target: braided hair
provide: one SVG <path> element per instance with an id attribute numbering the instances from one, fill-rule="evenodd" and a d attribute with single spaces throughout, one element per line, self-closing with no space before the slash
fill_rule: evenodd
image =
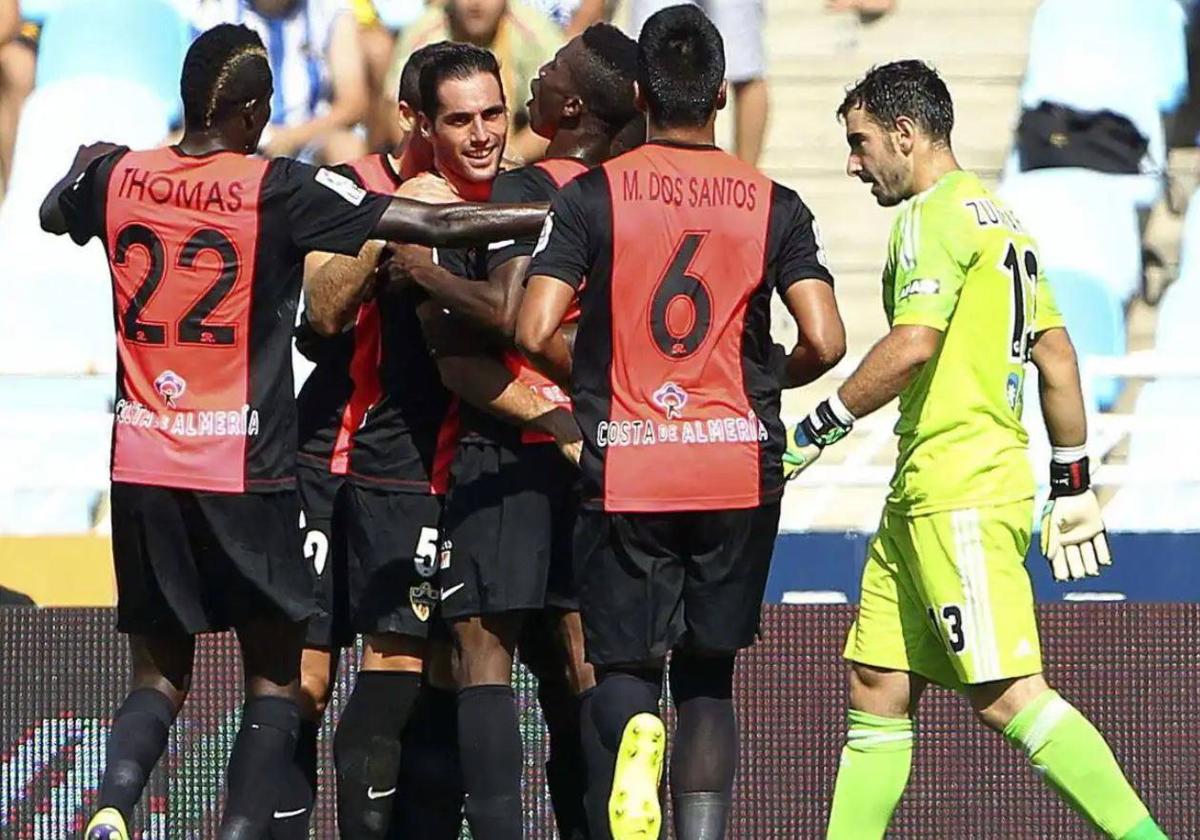
<path id="1" fill-rule="evenodd" d="M 184 107 L 185 127 L 204 131 L 250 102 L 270 96 L 274 87 L 266 51 L 258 34 L 244 25 L 221 24 L 203 33 L 192 43 L 185 57 L 181 79 L 181 96 Z"/>

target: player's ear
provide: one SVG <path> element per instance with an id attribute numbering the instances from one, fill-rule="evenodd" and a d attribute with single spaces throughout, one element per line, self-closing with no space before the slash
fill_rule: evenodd
<path id="1" fill-rule="evenodd" d="M 633 84 L 635 105 L 639 112 L 646 113 L 648 112 L 648 108 L 647 101 L 642 90 L 638 82 L 634 80 Z"/>
<path id="2" fill-rule="evenodd" d="M 405 101 L 398 102 L 398 125 L 402 134 L 406 136 L 417 130 L 418 124 L 418 116 L 411 106 Z"/>
<path id="3" fill-rule="evenodd" d="M 432 122 L 426 114 L 422 112 L 418 116 L 418 126 L 421 136 L 427 141 L 431 141 L 433 134 L 433 126 Z"/>
<path id="4" fill-rule="evenodd" d="M 728 84 L 727 80 L 723 80 L 719 88 L 715 104 L 715 110 L 722 110 L 726 107 L 728 99 Z"/>
<path id="5" fill-rule="evenodd" d="M 896 144 L 901 153 L 907 156 L 912 152 L 916 142 L 918 129 L 916 123 L 909 117 L 902 115 L 896 118 L 893 131 Z"/>

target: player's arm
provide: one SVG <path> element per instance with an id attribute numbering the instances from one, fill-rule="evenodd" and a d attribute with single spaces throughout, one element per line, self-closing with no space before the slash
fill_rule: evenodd
<path id="1" fill-rule="evenodd" d="M 518 257 L 489 272 L 488 279 L 483 282 L 470 280 L 453 273 L 438 265 L 426 249 L 412 246 L 400 246 L 391 261 L 396 272 L 422 288 L 443 306 L 469 321 L 510 342 L 515 334 L 516 315 L 519 304 L 528 258 Z"/>
<path id="2" fill-rule="evenodd" d="M 1076 353 L 1048 290 L 1044 277 L 1039 282 L 1036 333 L 1030 356 L 1039 374 L 1039 395 L 1045 424 L 1052 447 L 1050 470 L 1050 497 L 1042 511 L 1041 548 L 1050 563 L 1054 579 L 1061 581 L 1099 575 L 1101 566 L 1111 565 L 1111 555 L 1098 501 L 1090 487 L 1090 475 L 1086 444 L 1087 432 L 1086 413 Z"/>
<path id="3" fill-rule="evenodd" d="M 838 363 L 845 354 L 845 331 L 834 292 L 832 275 L 827 266 L 814 217 L 795 192 L 778 187 L 773 191 L 769 225 L 768 250 L 770 257 L 768 273 L 797 327 L 797 344 L 784 359 L 779 378 L 781 388 L 793 388 L 812 382 Z"/>
<path id="4" fill-rule="evenodd" d="M 437 206 L 395 197 L 382 215 L 371 233 L 372 237 L 400 243 L 410 243 L 433 247 L 464 247 L 479 243 L 509 239 L 536 233 L 544 220 L 549 204 L 498 205 L 469 203 Z"/>
<path id="5" fill-rule="evenodd" d="M 550 434 L 567 457 L 578 463 L 581 435 L 570 412 L 542 397 L 539 393 L 517 381 L 513 374 L 497 359 L 486 342 L 434 301 L 426 301 L 417 308 L 427 343 L 435 357 L 443 383 L 448 389 L 470 404 L 494 415 L 514 426 L 534 429 Z"/>
<path id="6" fill-rule="evenodd" d="M 84 179 L 91 164 L 101 157 L 123 147 L 110 143 L 99 142 L 84 146 L 80 146 L 68 172 L 48 192 L 39 209 L 39 218 L 41 226 L 46 232 L 61 235 L 70 232 L 70 225 L 64 207 L 64 196 L 68 207 L 90 201 L 90 180 L 84 184 Z"/>
<path id="7" fill-rule="evenodd" d="M 568 339 L 562 328 L 563 319 L 594 261 L 598 241 L 597 228 L 602 222 L 601 215 L 611 206 L 592 185 L 599 173 L 594 172 L 575 179 L 559 191 L 553 201 L 527 270 L 528 275 L 517 318 L 515 337 L 517 346 L 537 369 L 569 391 L 574 339 Z M 589 210 L 593 221 L 589 223 Z"/>
<path id="8" fill-rule="evenodd" d="M 562 322 L 576 293 L 576 288 L 554 276 L 534 274 L 529 279 L 518 317 L 516 332 L 516 345 L 535 367 L 559 385 L 569 388 L 573 354 L 572 344 L 564 333 Z"/>

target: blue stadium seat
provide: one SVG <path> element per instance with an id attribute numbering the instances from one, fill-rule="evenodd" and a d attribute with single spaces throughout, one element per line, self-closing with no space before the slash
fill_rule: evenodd
<path id="1" fill-rule="evenodd" d="M 9 466 L 0 482 L 0 534 L 65 534 L 85 532 L 92 527 L 92 513 L 106 486 L 111 423 L 108 417 L 113 385 L 110 377 L 0 376 L 0 446 L 8 454 Z"/>
<path id="2" fill-rule="evenodd" d="M 1139 394 L 1134 413 L 1146 425 L 1134 428 L 1130 438 L 1128 465 L 1138 483 L 1122 487 L 1105 509 L 1106 524 L 1113 530 L 1149 530 L 1200 531 L 1200 448 L 1188 444 L 1186 436 L 1192 432 L 1200 418 L 1200 389 L 1194 379 L 1163 379 L 1148 383 Z"/>
<path id="3" fill-rule="evenodd" d="M 98 77 L 133 81 L 152 90 L 161 101 L 172 122 L 177 122 L 182 109 L 179 94 L 179 76 L 191 32 L 181 15 L 165 0 L 67 0 L 48 15 L 39 43 L 36 85 L 43 86 L 80 77 Z M 113 102 L 111 107 L 120 108 L 120 102 Z"/>
<path id="4" fill-rule="evenodd" d="M 1082 364 L 1091 356 L 1121 356 L 1126 352 L 1126 329 L 1122 304 L 1105 282 L 1087 273 L 1059 270 L 1048 273 L 1053 291 Z M 1114 378 L 1093 378 L 1089 383 L 1085 381 L 1085 392 L 1090 394 L 1090 403 L 1103 411 L 1111 408 L 1122 390 L 1121 380 Z"/>

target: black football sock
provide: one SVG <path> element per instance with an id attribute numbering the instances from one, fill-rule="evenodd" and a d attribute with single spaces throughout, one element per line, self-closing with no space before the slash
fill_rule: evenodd
<path id="1" fill-rule="evenodd" d="M 583 741 L 587 764 L 588 789 L 586 801 L 591 840 L 611 840 L 608 815 L 608 801 L 611 794 L 616 758 L 625 726 L 631 718 L 642 712 L 659 713 L 658 701 L 661 695 L 662 671 L 657 669 L 629 669 L 625 670 L 603 670 L 597 674 L 597 685 L 583 704 Z"/>
<path id="2" fill-rule="evenodd" d="M 584 799 L 586 791 L 586 766 L 581 737 L 580 710 L 584 696 L 575 696 L 565 679 L 541 679 L 538 685 L 538 697 L 549 735 L 549 758 L 546 764 L 546 779 L 560 840 L 584 840 L 588 837 Z"/>
<path id="3" fill-rule="evenodd" d="M 514 695 L 511 686 L 493 684 L 468 687 L 460 690 L 458 698 L 458 723 L 460 758 L 465 793 L 465 813 L 473 835 L 478 840 L 521 840 L 523 823 L 521 800 L 522 745 Z"/>
<path id="4" fill-rule="evenodd" d="M 266 835 L 278 800 L 281 780 L 285 779 L 295 751 L 299 726 L 299 712 L 297 704 L 289 698 L 264 696 L 250 698 L 244 704 L 241 724 L 230 756 L 227 774 L 227 795 L 224 814 L 218 836 L 220 840 L 259 840 Z"/>
<path id="5" fill-rule="evenodd" d="M 344 840 L 372 840 L 386 837 L 398 784 L 402 734 L 418 695 L 421 679 L 420 673 L 392 671 L 361 671 L 343 712 L 334 739 L 334 753 L 337 776 L 338 821 L 340 837 Z"/>
<path id="6" fill-rule="evenodd" d="M 457 725 L 457 692 L 425 683 L 403 734 L 399 783 L 389 836 L 395 840 L 459 840 L 463 820 L 463 792 L 459 761 Z"/>
<path id="7" fill-rule="evenodd" d="M 141 688 L 130 692 L 117 712 L 107 745 L 105 769 L 99 791 L 97 808 L 116 808 L 127 820 L 140 798 L 150 774 L 165 749 L 169 730 L 174 720 L 175 710 L 170 699 L 160 692 L 149 688 Z"/>
<path id="8" fill-rule="evenodd" d="M 673 698 L 677 709 L 677 722 L 670 774 L 676 840 L 723 840 L 725 833 L 738 757 L 738 733 L 732 698 L 733 657 L 704 657 L 676 654 L 671 663 L 670 678 Z"/>
<path id="9" fill-rule="evenodd" d="M 317 746 L 320 727 L 319 722 L 302 719 L 299 724 L 297 743 L 290 766 L 281 782 L 272 820 L 268 834 L 269 840 L 308 840 L 312 809 L 315 801 L 317 786 Z"/>

